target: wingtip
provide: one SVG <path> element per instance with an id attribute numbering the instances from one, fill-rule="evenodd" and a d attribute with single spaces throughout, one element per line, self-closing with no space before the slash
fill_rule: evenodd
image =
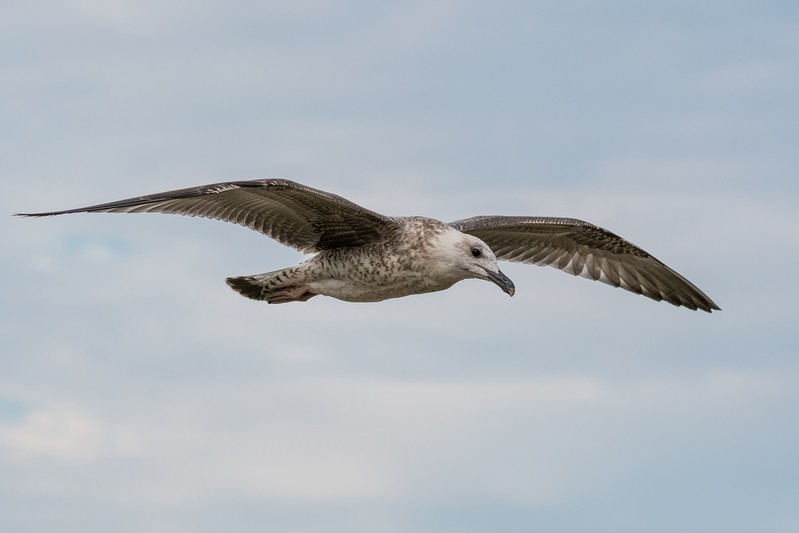
<path id="1" fill-rule="evenodd" d="M 33 218 L 50 216 L 54 216 L 60 214 L 60 212 L 46 212 L 44 213 L 13 213 L 12 216 L 24 218 Z"/>
<path id="2" fill-rule="evenodd" d="M 715 302 L 705 295 L 703 294 L 704 298 L 705 297 L 703 309 L 704 310 L 709 313 L 711 313 L 714 311 L 722 311 L 721 307 L 716 304 Z"/>
<path id="3" fill-rule="evenodd" d="M 696 309 L 704 311 L 710 314 L 714 311 L 723 311 L 714 301 L 709 300 L 703 303 L 699 305 L 698 304 Z"/>

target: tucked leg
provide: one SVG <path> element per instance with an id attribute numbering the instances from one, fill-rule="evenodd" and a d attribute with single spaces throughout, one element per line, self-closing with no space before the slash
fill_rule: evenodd
<path id="1" fill-rule="evenodd" d="M 299 286 L 301 287 L 286 287 L 270 293 L 265 294 L 264 298 L 267 302 L 272 304 L 285 303 L 296 301 L 304 302 L 318 294 L 311 292 L 305 287 Z"/>
<path id="2" fill-rule="evenodd" d="M 318 294 L 308 289 L 304 273 L 301 267 L 292 267 L 283 270 L 257 275 L 228 278 L 227 283 L 232 289 L 246 297 L 257 300 L 265 300 L 270 303 L 284 303 L 297 301 L 303 302 Z"/>

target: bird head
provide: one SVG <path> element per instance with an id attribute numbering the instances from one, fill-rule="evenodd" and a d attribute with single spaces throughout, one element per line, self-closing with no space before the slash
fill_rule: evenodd
<path id="1" fill-rule="evenodd" d="M 477 237 L 464 233 L 449 227 L 438 239 L 439 259 L 448 272 L 459 279 L 481 279 L 494 283 L 510 296 L 514 296 L 515 288 L 513 283 L 499 268 L 495 254 L 487 244 Z"/>

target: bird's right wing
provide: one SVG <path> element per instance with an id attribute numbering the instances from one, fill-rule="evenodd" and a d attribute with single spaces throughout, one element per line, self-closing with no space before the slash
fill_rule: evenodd
<path id="1" fill-rule="evenodd" d="M 675 305 L 709 312 L 720 309 L 712 300 L 688 280 L 642 249 L 607 230 L 584 221 L 567 218 L 533 217 L 479 216 L 450 223 L 455 229 L 475 236 L 487 243 L 498 259 L 554 267 L 568 273 L 596 280 L 640 294 L 659 301 L 664 300 Z"/>
<path id="2" fill-rule="evenodd" d="M 24 214 L 19 216 L 35 217 L 86 212 L 124 213 L 152 212 L 204 217 L 242 225 L 264 234 L 284 244 L 305 252 L 311 252 L 347 246 L 357 246 L 384 240 L 397 232 L 399 227 L 396 220 L 361 207 L 339 196 L 283 179 L 264 179 L 260 180 L 225 182 L 138 197 L 81 208 L 58 211 Z"/>

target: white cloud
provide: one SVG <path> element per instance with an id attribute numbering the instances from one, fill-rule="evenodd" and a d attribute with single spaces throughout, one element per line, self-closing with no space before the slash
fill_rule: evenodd
<path id="1" fill-rule="evenodd" d="M 27 414 L 21 422 L 0 424 L 0 449 L 4 458 L 5 466 L 17 465 L 21 463 L 34 464 L 43 462 L 64 461 L 68 463 L 94 463 L 105 456 L 119 454 L 130 454 L 136 451 L 136 438 L 124 429 L 104 426 L 100 421 L 84 413 L 55 407 L 51 409 L 35 410 Z"/>
<path id="2" fill-rule="evenodd" d="M 134 501 L 145 508 L 167 504 L 199 505 L 225 497 L 276 503 L 348 504 L 406 499 L 443 502 L 463 498 L 497 498 L 526 505 L 552 505 L 600 491 L 622 481 L 631 466 L 678 453 L 685 454 L 720 440 L 746 438 L 746 425 L 763 410 L 791 400 L 796 382 L 774 373 L 751 374 L 721 368 L 704 376 L 678 376 L 627 382 L 580 375 L 460 380 L 407 380 L 341 377 L 240 379 L 234 384 L 209 383 L 150 387 L 147 396 L 129 387 L 110 397 L 92 399 L 93 413 L 44 407 L 0 429 L 0 446 L 13 463 L 35 465 L 28 486 L 64 492 L 45 483 L 52 474 L 40 464 L 79 463 L 90 476 L 102 476 L 105 464 L 117 464 L 127 482 L 108 495 L 100 488 L 83 487 L 93 498 Z M 129 458 L 146 458 L 150 465 L 139 473 L 124 466 Z M 717 419 L 718 430 L 712 434 L 699 429 L 706 419 Z M 664 430 L 673 436 L 661 442 Z M 778 417 L 765 425 L 781 423 Z"/>

